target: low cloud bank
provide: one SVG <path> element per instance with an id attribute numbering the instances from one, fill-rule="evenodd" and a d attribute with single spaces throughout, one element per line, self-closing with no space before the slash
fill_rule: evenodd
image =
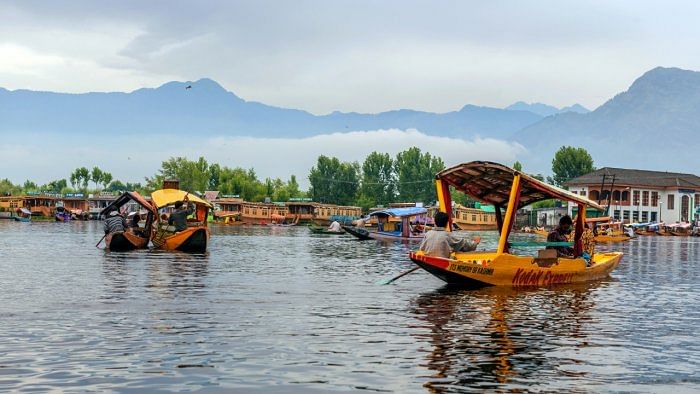
<path id="1" fill-rule="evenodd" d="M 43 183 L 53 179 L 68 178 L 71 171 L 78 166 L 98 166 L 114 175 L 115 179 L 127 181 L 143 181 L 144 176 L 152 176 L 160 167 L 160 163 L 172 156 L 185 156 L 193 160 L 203 155 L 209 162 L 215 162 L 231 167 L 255 168 L 259 177 L 280 177 L 285 179 L 294 173 L 303 187 L 308 187 L 307 175 L 319 155 L 335 156 L 344 161 L 361 161 L 372 151 L 386 152 L 392 155 L 414 146 L 442 158 L 447 166 L 473 160 L 489 160 L 511 164 L 526 151 L 522 146 L 514 142 L 486 138 L 482 139 L 466 140 L 427 135 L 413 129 L 405 130 L 390 129 L 327 134 L 300 139 L 241 137 L 217 137 L 199 140 L 193 137 L 155 136 L 129 136 L 113 139 L 104 138 L 102 144 L 84 145 L 67 142 L 64 137 L 50 136 L 35 136 L 10 144 L 0 145 L 0 154 L 4 158 L 0 163 L 0 176 L 19 182 L 30 179 Z"/>

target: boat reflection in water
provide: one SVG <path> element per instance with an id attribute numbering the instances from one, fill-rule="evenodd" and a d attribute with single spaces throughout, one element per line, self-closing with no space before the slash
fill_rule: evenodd
<path id="1" fill-rule="evenodd" d="M 446 286 L 438 290 L 423 294 L 413 300 L 411 311 L 424 323 L 425 334 L 417 334 L 426 339 L 430 345 L 425 366 L 432 371 L 424 385 L 431 392 L 447 392 L 468 387 L 483 390 L 503 389 L 514 390 L 537 387 L 547 390 L 562 390 L 572 388 L 561 384 L 569 378 L 586 375 L 585 369 L 578 368 L 583 359 L 577 358 L 579 350 L 590 345 L 588 322 L 592 320 L 591 312 L 595 305 L 593 292 L 612 280 L 570 285 L 562 285 L 549 289 L 516 290 L 503 287 L 489 287 L 474 291 L 468 291 Z M 557 386 L 546 386 L 556 381 Z"/>

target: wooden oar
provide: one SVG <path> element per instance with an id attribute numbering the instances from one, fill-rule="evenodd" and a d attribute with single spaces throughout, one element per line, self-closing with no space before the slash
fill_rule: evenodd
<path id="1" fill-rule="evenodd" d="M 95 246 L 96 247 L 98 247 L 100 243 L 104 240 L 107 234 L 105 234 L 98 242 Z"/>
<path id="2" fill-rule="evenodd" d="M 378 284 L 385 285 L 391 284 L 393 282 L 404 276 L 413 272 L 419 269 L 421 267 L 417 266 L 394 277 L 388 280 L 383 280 L 379 282 L 378 283 Z"/>

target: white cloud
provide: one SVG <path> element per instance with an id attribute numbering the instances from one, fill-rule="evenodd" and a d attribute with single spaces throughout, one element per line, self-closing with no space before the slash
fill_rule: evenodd
<path id="1" fill-rule="evenodd" d="M 160 136 L 114 138 L 103 144 L 85 146 L 61 143 L 61 139 L 49 136 L 28 139 L 22 145 L 0 146 L 0 154 L 11 159 L 0 161 L 0 173 L 16 182 L 21 182 L 28 178 L 43 183 L 52 179 L 67 178 L 72 170 L 79 166 L 98 166 L 112 173 L 116 179 L 127 181 L 140 181 L 156 172 L 162 161 L 174 156 L 185 156 L 193 160 L 203 155 L 208 161 L 231 167 L 255 168 L 259 177 L 279 177 L 286 179 L 294 173 L 303 187 L 308 186 L 307 174 L 319 155 L 335 156 L 344 161 L 361 161 L 372 151 L 386 152 L 392 155 L 414 146 L 442 158 L 447 166 L 474 160 L 489 160 L 511 164 L 526 151 L 520 144 L 494 139 L 476 139 L 471 141 L 426 135 L 416 130 L 403 130 L 391 129 L 328 134 L 300 139 L 284 139 L 241 137 L 218 137 L 199 141 L 191 138 Z"/>
<path id="2" fill-rule="evenodd" d="M 123 1 L 104 3 L 77 0 L 42 2 L 21 0 L 0 2 L 0 43 L 32 51 L 29 57 L 24 52 L 20 71 L 0 68 L 0 86 L 11 89 L 28 88 L 69 92 L 131 90 L 172 80 L 194 80 L 209 76 L 245 99 L 322 113 L 335 110 L 373 112 L 390 109 L 409 108 L 443 112 L 460 108 L 467 103 L 502 107 L 516 101 L 539 101 L 561 106 L 579 102 L 592 109 L 623 89 L 644 72 L 658 65 L 698 69 L 700 52 L 692 50 L 699 32 L 696 15 L 700 12 L 700 3 L 689 0 L 641 3 L 635 0 L 572 2 L 541 0 L 522 2 L 385 1 L 381 2 L 349 1 L 318 2 L 200 1 L 194 6 L 186 1 Z M 9 52 L 0 54 L 3 63 L 14 64 Z"/>

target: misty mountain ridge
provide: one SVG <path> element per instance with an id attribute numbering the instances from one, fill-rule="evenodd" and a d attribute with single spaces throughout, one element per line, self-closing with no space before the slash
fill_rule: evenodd
<path id="1" fill-rule="evenodd" d="M 25 90 L 0 90 L 0 133 L 35 132 L 50 132 L 71 135 L 120 133 L 181 134 L 195 133 L 204 136 L 253 136 L 301 138 L 325 133 L 396 128 L 401 129 L 415 128 L 429 134 L 469 139 L 477 136 L 503 138 L 541 119 L 541 116 L 527 111 L 514 111 L 495 108 L 466 105 L 458 111 L 436 113 L 404 109 L 372 114 L 335 112 L 325 115 L 315 115 L 306 111 L 272 106 L 240 98 L 211 79 L 204 78 L 194 82 L 168 82 L 156 88 L 142 88 L 129 93 L 120 92 L 71 94 Z"/>
<path id="2" fill-rule="evenodd" d="M 147 134 L 214 136 L 243 136 L 299 138 L 336 132 L 385 129 L 416 129 L 431 135 L 468 139 L 478 136 L 517 141 L 529 150 L 522 161 L 528 171 L 549 172 L 554 151 L 564 145 L 587 148 L 598 165 L 635 168 L 641 167 L 692 172 L 697 159 L 697 140 L 700 133 L 700 73 L 676 68 L 657 67 L 637 78 L 625 92 L 621 92 L 593 111 L 588 111 L 578 105 L 559 109 L 539 103 L 518 102 L 505 109 L 467 105 L 456 111 L 441 113 L 402 109 L 372 114 L 336 111 L 325 115 L 315 115 L 306 111 L 272 106 L 239 97 L 207 77 L 194 82 L 168 82 L 157 88 L 142 88 L 129 93 L 122 92 L 73 94 L 0 89 L 0 135 L 15 136 L 27 133 L 52 133 L 68 137 L 96 137 Z M 559 111 L 545 117 L 543 111 Z"/>
<path id="3" fill-rule="evenodd" d="M 523 101 L 519 101 L 506 107 L 503 109 L 511 110 L 526 111 L 534 113 L 544 117 L 567 112 L 586 113 L 590 112 L 590 111 L 578 103 L 573 105 L 560 108 L 541 103 L 527 103 Z"/>
<path id="4" fill-rule="evenodd" d="M 681 69 L 657 67 L 645 73 L 631 84 L 628 90 L 617 95 L 593 111 L 583 114 L 570 112 L 547 117 L 515 134 L 514 138 L 528 148 L 533 165 L 545 168 L 557 148 L 563 145 L 581 146 L 589 150 L 596 163 L 605 163 L 637 169 L 641 165 L 666 170 L 696 172 L 698 139 L 700 132 L 700 72 Z"/>

